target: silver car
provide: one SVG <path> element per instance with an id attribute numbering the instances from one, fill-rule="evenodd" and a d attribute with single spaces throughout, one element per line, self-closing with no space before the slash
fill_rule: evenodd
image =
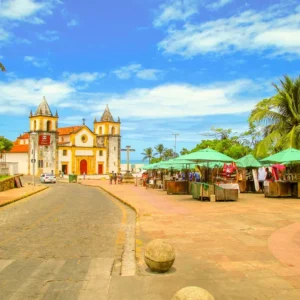
<path id="1" fill-rule="evenodd" d="M 43 183 L 56 183 L 56 176 L 53 174 L 43 173 L 45 174 L 41 174 L 40 178 L 40 182 Z"/>

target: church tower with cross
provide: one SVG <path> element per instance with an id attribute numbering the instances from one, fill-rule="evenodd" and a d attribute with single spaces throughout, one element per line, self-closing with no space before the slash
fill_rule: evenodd
<path id="1" fill-rule="evenodd" d="M 112 171 L 116 172 L 120 172 L 120 165 L 121 153 L 120 155 L 121 141 L 120 128 L 121 124 L 119 116 L 117 121 L 115 121 L 109 109 L 108 105 L 107 105 L 99 121 L 95 117 L 94 124 L 94 131 L 97 136 L 97 143 L 98 147 L 103 146 L 107 149 L 106 156 L 106 173 L 112 172 Z"/>

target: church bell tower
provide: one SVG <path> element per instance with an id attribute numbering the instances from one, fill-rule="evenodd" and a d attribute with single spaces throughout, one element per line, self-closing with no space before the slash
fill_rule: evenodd
<path id="1" fill-rule="evenodd" d="M 29 138 L 29 143 L 30 147 L 29 152 L 29 164 L 28 168 L 29 170 L 29 174 L 39 175 L 43 173 L 51 173 L 58 174 L 58 133 L 57 129 L 58 125 L 58 114 L 53 115 L 47 102 L 45 96 L 43 98 L 34 115 L 31 111 L 29 118 L 30 125 Z"/>
<path id="2" fill-rule="evenodd" d="M 121 142 L 120 127 L 121 125 L 120 118 L 118 118 L 118 121 L 114 121 L 114 119 L 109 109 L 108 105 L 107 105 L 101 118 L 99 122 L 95 117 L 94 126 L 94 132 L 97 136 L 97 145 L 100 147 L 106 147 L 106 173 L 109 173 L 113 171 L 118 173 L 120 170 L 121 164 L 120 166 L 121 152 Z"/>

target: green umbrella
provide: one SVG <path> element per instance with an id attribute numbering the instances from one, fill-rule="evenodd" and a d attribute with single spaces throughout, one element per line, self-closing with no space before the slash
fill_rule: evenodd
<path id="1" fill-rule="evenodd" d="M 143 169 L 148 170 L 150 170 L 157 169 L 159 165 L 159 163 L 153 163 L 155 164 L 151 164 L 143 166 Z"/>
<path id="2" fill-rule="evenodd" d="M 166 166 L 172 165 L 189 164 L 194 164 L 194 162 L 193 161 L 185 160 L 170 159 L 170 160 L 165 161 L 161 161 L 160 164 L 161 167 Z"/>
<path id="3" fill-rule="evenodd" d="M 260 161 L 265 162 L 270 162 L 285 163 L 296 162 L 300 162 L 300 150 L 294 149 L 295 148 L 290 148 L 265 158 Z"/>
<path id="4" fill-rule="evenodd" d="M 199 151 L 184 155 L 181 156 L 175 159 L 180 160 L 190 160 L 196 162 L 206 161 L 207 162 L 232 162 L 236 161 L 232 158 L 226 155 L 212 149 L 208 148 L 200 150 Z"/>
<path id="5" fill-rule="evenodd" d="M 257 168 L 261 167 L 261 163 L 257 160 L 255 158 L 253 155 L 249 154 L 235 161 L 241 165 L 241 167 L 248 168 Z"/>

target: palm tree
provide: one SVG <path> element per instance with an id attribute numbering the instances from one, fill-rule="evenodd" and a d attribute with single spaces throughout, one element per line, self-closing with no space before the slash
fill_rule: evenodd
<path id="1" fill-rule="evenodd" d="M 174 153 L 173 149 L 165 149 L 164 153 L 163 154 L 164 159 L 168 160 L 169 159 L 174 158 Z"/>
<path id="2" fill-rule="evenodd" d="M 159 144 L 153 148 L 158 152 L 155 154 L 159 154 L 159 158 L 161 159 L 164 151 L 165 150 L 165 146 L 164 148 L 163 144 Z"/>
<path id="3" fill-rule="evenodd" d="M 270 153 L 291 147 L 300 149 L 300 76 L 294 80 L 288 76 L 284 76 L 284 80 L 280 80 L 281 87 L 273 83 L 276 90 L 277 94 L 271 98 L 265 99 L 259 102 L 251 113 L 249 120 L 251 122 L 262 127 L 263 138 L 257 145 L 256 154 L 259 155 L 269 149 Z"/>
<path id="4" fill-rule="evenodd" d="M 155 154 L 153 154 L 153 150 L 150 146 L 149 148 L 145 148 L 143 153 L 140 154 L 144 155 L 143 161 L 147 159 L 149 160 L 149 165 L 150 163 L 151 158 L 153 158 Z"/>
<path id="5" fill-rule="evenodd" d="M 5 72 L 6 70 L 3 64 L 0 62 L 0 68 L 2 72 Z"/>

